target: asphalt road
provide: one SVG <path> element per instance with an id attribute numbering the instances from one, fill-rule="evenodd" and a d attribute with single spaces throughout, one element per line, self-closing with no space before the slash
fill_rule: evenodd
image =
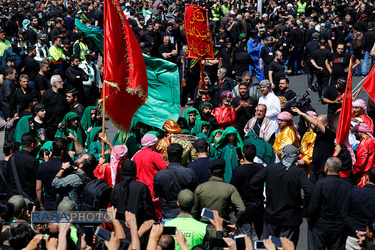
<path id="1" fill-rule="evenodd" d="M 298 76 L 292 76 L 288 79 L 290 79 L 290 89 L 296 92 L 297 96 L 302 96 L 306 92 L 307 88 L 307 75 L 300 75 Z M 296 250 L 302 250 L 307 249 L 307 224 L 305 218 L 302 225 L 301 224 L 299 242 Z M 315 108 L 318 114 L 326 114 L 327 110 L 327 105 L 322 105 L 318 100 L 318 94 L 315 92 L 309 91 L 312 106 Z M 117 129 L 110 121 L 106 121 L 106 129 L 109 140 L 112 141 Z M 363 89 L 359 94 L 358 98 L 365 100 L 367 102 L 368 95 Z M 363 78 L 361 77 L 353 77 L 353 89 Z M 2 146 L 4 139 L 4 133 L 2 130 L 0 133 L 0 140 Z M 2 159 L 4 156 L 2 149 L 0 152 L 0 158 Z M 181 117 L 183 113 L 186 108 L 181 109 Z M 258 81 L 254 78 L 255 79 L 254 84 Z"/>

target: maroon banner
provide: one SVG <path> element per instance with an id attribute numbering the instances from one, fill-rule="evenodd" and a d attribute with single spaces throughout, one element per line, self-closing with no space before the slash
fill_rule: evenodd
<path id="1" fill-rule="evenodd" d="M 208 10 L 204 8 L 194 5 L 187 4 L 184 18 L 185 30 L 189 52 L 188 57 L 191 58 L 200 60 L 207 59 L 215 59 L 213 48 L 212 36 L 210 31 L 210 27 L 208 19 Z"/>
<path id="2" fill-rule="evenodd" d="M 122 10 L 118 0 L 104 0 L 104 61 L 103 65 L 104 75 L 105 101 L 106 112 L 109 117 L 116 126 L 123 131 L 129 131 L 130 129 L 132 118 L 136 111 L 144 104 L 147 99 L 148 93 L 148 84 L 146 68 L 141 49 L 137 40 Z"/>

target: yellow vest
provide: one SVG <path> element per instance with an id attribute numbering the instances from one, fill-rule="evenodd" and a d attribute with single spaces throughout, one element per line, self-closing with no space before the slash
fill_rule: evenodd
<path id="1" fill-rule="evenodd" d="M 78 40 L 74 43 L 73 48 L 73 54 L 77 54 L 77 52 L 75 50 L 75 46 L 78 42 L 80 49 L 79 55 L 82 61 L 85 60 L 85 51 L 88 50 L 88 46 L 79 40 Z"/>
<path id="2" fill-rule="evenodd" d="M 300 13 L 305 13 L 305 9 L 307 4 L 306 2 L 302 4 L 301 2 L 297 2 L 297 11 L 298 15 Z"/>

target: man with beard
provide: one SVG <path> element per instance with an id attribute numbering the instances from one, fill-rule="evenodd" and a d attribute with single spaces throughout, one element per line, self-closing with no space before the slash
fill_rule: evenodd
<path id="1" fill-rule="evenodd" d="M 325 63 L 328 70 L 330 74 L 332 74 L 330 85 L 331 86 L 337 85 L 336 84 L 338 79 L 340 78 L 344 78 L 346 79 L 348 74 L 349 68 L 350 59 L 352 55 L 350 53 L 346 53 L 345 50 L 345 45 L 341 43 L 337 45 L 337 52 L 332 53 L 328 59 L 326 59 Z M 352 68 L 353 70 L 361 64 L 360 60 L 353 56 L 353 60 L 354 64 Z"/>
<path id="2" fill-rule="evenodd" d="M 29 27 L 28 25 L 27 35 L 28 41 L 32 44 L 36 44 L 37 40 L 37 35 L 41 33 L 42 33 L 42 31 L 40 27 L 38 25 L 38 18 L 34 16 L 32 18 L 31 16 L 31 21 Z"/>
<path id="3" fill-rule="evenodd" d="M 249 95 L 248 88 L 247 84 L 243 82 L 238 85 L 239 87 L 239 93 L 240 95 L 232 99 L 231 104 L 235 109 L 237 116 L 235 124 L 235 128 L 237 129 L 242 139 L 244 136 L 244 128 L 248 120 L 253 117 L 254 113 L 254 108 L 256 107 L 257 101 Z"/>
<path id="4" fill-rule="evenodd" d="M 269 77 L 268 70 L 269 72 L 269 67 L 270 63 L 274 60 L 273 38 L 274 37 L 268 36 L 270 37 L 267 37 L 264 44 L 265 46 L 262 47 L 260 54 L 259 63 L 259 68 L 261 72 L 264 68 L 264 75 L 265 79 L 268 79 Z M 264 61 L 264 65 L 263 67 L 263 63 Z"/>
<path id="5" fill-rule="evenodd" d="M 146 47 L 152 50 L 155 46 L 155 39 L 153 31 L 153 27 L 152 23 L 149 23 L 147 26 L 146 31 L 141 34 L 139 40 L 140 43 L 143 42 L 145 43 L 145 47 Z"/>
<path id="6" fill-rule="evenodd" d="M 12 109 L 12 113 L 10 114 L 20 113 L 22 106 L 23 100 L 26 95 L 30 93 L 33 93 L 34 95 L 35 90 L 31 89 L 29 85 L 29 79 L 28 75 L 24 74 L 22 74 L 19 78 L 20 89 L 19 87 L 12 95 L 10 100 L 10 104 Z"/>
<path id="7" fill-rule="evenodd" d="M 212 112 L 219 124 L 219 128 L 224 130 L 229 126 L 233 126 L 234 128 L 237 115 L 234 107 L 230 106 L 230 103 L 233 97 L 232 96 L 231 92 L 226 90 L 226 91 L 222 92 L 221 95 L 220 100 L 221 102 L 221 106 L 215 108 Z"/>
<path id="8" fill-rule="evenodd" d="M 328 104 L 327 115 L 329 119 L 331 119 L 338 109 L 341 108 L 342 104 L 342 95 L 344 94 L 345 90 L 346 82 L 346 78 L 341 78 L 336 81 L 336 82 L 334 86 L 327 87 L 323 94 L 323 102 Z"/>
<path id="9" fill-rule="evenodd" d="M 274 149 L 280 160 L 281 160 L 281 150 L 284 146 L 288 145 L 292 145 L 296 147 L 298 147 L 299 139 L 299 135 L 296 128 L 295 127 L 293 121 L 293 117 L 289 112 L 285 111 L 283 111 L 276 117 L 278 117 L 278 121 L 279 131 L 273 145 Z"/>
<path id="10" fill-rule="evenodd" d="M 354 116 L 352 117 L 352 121 L 359 123 L 363 122 L 363 123 L 367 124 L 371 131 L 371 133 L 372 135 L 374 131 L 374 127 L 373 120 L 368 116 L 366 108 L 366 103 L 361 99 L 356 99 L 352 104 L 353 108 L 353 112 Z"/>
<path id="11" fill-rule="evenodd" d="M 272 88 L 276 94 L 279 90 L 279 82 L 281 77 L 285 77 L 284 66 L 283 68 L 282 59 L 282 52 L 278 51 L 276 51 L 274 60 L 270 63 L 268 71 L 268 78 L 271 83 Z"/>
<path id="12" fill-rule="evenodd" d="M 69 107 L 65 99 L 65 95 L 62 92 L 63 87 L 64 83 L 60 75 L 55 75 L 51 77 L 51 83 L 52 87 L 46 90 L 43 95 L 42 99 L 42 103 L 46 106 L 46 118 L 45 118 L 48 128 L 48 138 L 54 138 L 58 125 L 62 120 L 64 116 L 68 111 Z"/>
<path id="13" fill-rule="evenodd" d="M 276 126 L 277 122 L 277 116 L 281 111 L 281 107 L 279 98 L 273 93 L 271 91 L 271 85 L 270 81 L 266 80 L 264 80 L 259 83 L 260 87 L 260 90 L 263 95 L 259 100 L 258 104 L 264 104 L 267 108 L 267 110 L 266 117 L 269 118 Z"/>
<path id="14" fill-rule="evenodd" d="M 276 95 L 280 99 L 281 111 L 285 111 L 284 105 L 290 100 L 294 98 L 296 95 L 296 93 L 290 89 L 289 88 L 289 79 L 285 77 L 281 77 L 279 83 L 279 87 L 280 91 L 277 92 Z"/>
<path id="15" fill-rule="evenodd" d="M 247 123 L 244 129 L 244 133 L 246 134 L 251 131 L 255 132 L 257 135 L 266 141 L 273 145 L 273 144 L 275 137 L 276 126 L 270 119 L 266 117 L 267 108 L 266 105 L 262 104 L 258 104 L 255 111 L 255 117 L 251 118 Z"/>
<path id="16" fill-rule="evenodd" d="M 211 125 L 211 131 L 213 131 L 219 128 L 219 126 L 218 122 L 214 116 L 212 114 L 213 105 L 211 103 L 207 102 L 206 102 L 201 105 L 201 109 L 200 113 L 201 117 L 201 121 L 206 121 L 210 123 Z"/>
<path id="17" fill-rule="evenodd" d="M 80 92 L 79 99 L 79 103 L 84 103 L 84 94 L 83 81 L 87 81 L 91 78 L 86 74 L 82 68 L 79 68 L 80 61 L 80 57 L 73 55 L 71 58 L 71 66 L 65 71 L 66 78 L 65 82 L 67 86 L 66 87 L 67 90 L 74 88 Z"/>
<path id="18" fill-rule="evenodd" d="M 252 83 L 252 76 L 251 72 L 247 71 L 245 71 L 242 75 L 242 82 L 247 84 L 248 90 L 248 95 L 252 97 L 257 101 L 259 100 L 260 96 L 260 94 L 258 88 L 253 84 Z M 239 85 L 236 85 L 232 91 L 233 96 L 235 97 L 239 96 Z"/>
<path id="19" fill-rule="evenodd" d="M 43 208 L 47 211 L 52 211 L 56 210 L 58 204 L 56 204 L 56 197 L 57 193 L 55 188 L 52 187 L 52 182 L 56 175 L 64 165 L 69 156 L 68 153 L 68 140 L 61 138 L 54 140 L 52 144 L 52 153 L 47 154 L 42 151 L 45 155 L 45 159 L 50 159 L 42 163 L 38 169 L 36 175 L 36 191 L 38 200 L 41 208 Z M 64 171 L 64 176 L 72 173 L 72 171 Z M 43 190 L 45 191 L 43 195 Z"/>
<path id="20" fill-rule="evenodd" d="M 34 81 L 34 85 L 37 96 L 39 101 L 40 101 L 42 97 L 44 92 L 49 88 L 49 81 L 47 78 L 48 73 L 49 75 L 50 67 L 48 61 L 41 61 L 39 64 L 40 69 L 38 74 L 36 76 Z"/>

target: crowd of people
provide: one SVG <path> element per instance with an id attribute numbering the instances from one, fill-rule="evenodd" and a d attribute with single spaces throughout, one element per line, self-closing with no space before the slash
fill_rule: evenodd
<path id="1" fill-rule="evenodd" d="M 129 131 L 118 131 L 111 141 L 101 126 L 101 110 L 97 103 L 102 90 L 103 57 L 98 39 L 94 35 L 103 31 L 103 1 L 0 1 L 0 94 L 1 108 L 0 128 L 4 130 L 3 159 L 0 163 L 0 249 L 146 249 L 151 250 L 228 248 L 232 250 L 262 249 L 296 249 L 300 234 L 307 234 L 307 249 L 375 249 L 375 177 L 374 100 L 353 100 L 353 114 L 348 138 L 341 145 L 336 142 L 335 125 L 339 115 L 351 62 L 354 76 L 367 76 L 375 63 L 375 10 L 373 0 L 333 1 L 294 1 L 264 0 L 260 7 L 257 1 L 216 0 L 204 1 L 118 1 L 144 54 L 176 63 L 179 68 L 181 115 L 177 121 L 168 118 L 160 128 L 150 126 L 147 120 L 139 122 Z M 191 3 L 207 8 L 215 59 L 199 61 L 188 58 L 189 50 L 184 28 L 185 3 Z M 124 214 L 123 218 L 114 217 L 112 223 L 33 223 L 29 216 L 36 211 L 97 211 L 101 209 L 116 214 Z M 326 114 L 317 114 L 308 97 L 298 98 L 289 85 L 290 78 L 301 74 L 306 75 L 306 89 L 318 93 L 319 103 L 327 106 Z M 108 238 L 93 233 L 98 226 L 110 232 Z M 303 217 L 307 218 L 308 230 L 299 232 Z M 238 235 L 243 236 L 244 244 L 239 243 Z"/>

